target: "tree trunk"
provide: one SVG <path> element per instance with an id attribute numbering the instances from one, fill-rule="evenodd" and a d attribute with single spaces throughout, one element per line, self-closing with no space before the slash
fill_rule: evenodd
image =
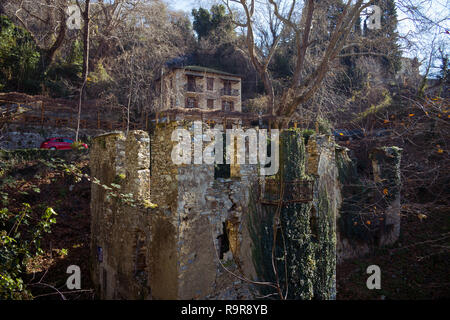
<path id="1" fill-rule="evenodd" d="M 82 83 L 79 94 L 78 112 L 76 136 L 75 140 L 78 141 L 79 135 L 80 124 L 81 116 L 81 111 L 83 95 L 85 87 L 87 81 L 89 62 L 89 18 L 90 0 L 86 0 L 85 5 L 85 9 L 82 14 L 84 23 L 83 30 L 83 58 L 82 79 Z"/>

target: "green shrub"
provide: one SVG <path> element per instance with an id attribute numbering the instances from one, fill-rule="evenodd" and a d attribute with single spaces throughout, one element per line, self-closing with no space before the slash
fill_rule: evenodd
<path id="1" fill-rule="evenodd" d="M 5 16 L 0 15 L 0 84 L 1 90 L 7 90 L 24 91 L 32 94 L 40 92 L 40 82 L 38 70 L 38 66 L 40 58 L 40 53 L 33 40 L 31 35 L 24 29 L 17 26 Z"/>
<path id="2" fill-rule="evenodd" d="M 45 233 L 51 232 L 51 225 L 57 222 L 54 217 L 57 213 L 50 207 L 46 209 L 38 221 L 33 223 L 30 215 L 31 209 L 30 204 L 24 203 L 23 208 L 19 213 L 10 212 L 7 208 L 0 209 L 0 300 L 5 299 L 31 299 L 32 297 L 23 280 L 23 275 L 26 269 L 26 261 L 42 253 L 41 244 L 41 240 Z"/>

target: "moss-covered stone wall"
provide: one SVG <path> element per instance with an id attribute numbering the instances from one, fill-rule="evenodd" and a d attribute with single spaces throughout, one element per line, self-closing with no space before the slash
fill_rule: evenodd
<path id="1" fill-rule="evenodd" d="M 254 197 L 250 206 L 251 226 L 251 232 L 255 245 L 253 255 L 259 279 L 278 283 L 284 295 L 288 291 L 287 298 L 292 299 L 331 299 L 335 297 L 336 234 L 335 227 L 336 206 L 331 203 L 329 197 L 337 191 L 334 164 L 333 149 L 329 150 L 332 145 L 327 137 L 308 136 L 308 144 L 305 148 L 305 138 L 301 131 L 296 129 L 283 130 L 280 136 L 280 171 L 276 176 L 268 178 L 280 181 L 280 190 L 282 185 L 289 186 L 286 182 L 297 180 L 312 181 L 313 187 L 313 197 L 310 201 L 294 203 L 282 203 L 280 207 L 272 205 L 262 204 Z M 261 288 L 264 293 L 274 292 L 273 288 Z M 275 242 L 274 259 L 272 257 L 272 249 Z M 276 266 L 276 273 L 272 265 L 273 259 Z"/>
<path id="2" fill-rule="evenodd" d="M 243 164 L 235 167 L 235 174 L 226 179 L 214 176 L 214 164 L 174 165 L 169 157 L 174 144 L 171 140 L 172 131 L 177 128 L 192 129 L 192 125 L 183 121 L 157 124 L 149 140 L 145 132 L 131 131 L 127 138 L 119 132 L 94 138 L 91 156 L 91 172 L 104 185 L 120 184 L 121 192 L 133 194 L 139 205 L 133 206 L 110 197 L 104 189 L 94 184 L 92 188 L 92 245 L 93 279 L 102 298 L 150 299 L 251 299 L 262 293 L 276 293 L 273 287 L 253 285 L 244 279 L 277 282 L 289 299 L 334 299 L 335 293 L 336 236 L 335 229 L 335 218 L 340 195 L 337 187 L 337 170 L 334 163 L 334 145 L 329 136 L 306 135 L 300 130 L 286 130 L 281 133 L 280 156 L 281 162 L 278 174 L 272 177 L 258 176 L 258 166 Z M 284 204 L 278 213 L 276 206 L 260 204 L 260 196 L 266 187 L 265 180 L 278 180 L 284 181 L 299 180 L 308 182 L 307 201 Z M 275 251 L 276 277 L 272 267 L 272 247 Z M 145 208 L 146 201 L 158 204 L 157 208 Z M 291 196 L 298 196 L 291 190 L 284 190 Z M 274 230 L 277 234 L 273 246 Z M 276 188 L 269 192 L 279 192 Z"/>

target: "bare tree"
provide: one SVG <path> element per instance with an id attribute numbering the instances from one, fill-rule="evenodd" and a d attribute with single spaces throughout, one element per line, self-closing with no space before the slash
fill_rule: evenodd
<path id="1" fill-rule="evenodd" d="M 136 3 L 132 6 L 122 9 L 123 15 L 115 24 L 115 28 L 111 30 L 110 36 L 105 40 L 104 49 L 98 56 L 103 59 L 108 68 L 108 72 L 114 80 L 113 88 L 107 88 L 101 94 L 112 94 L 117 103 L 126 106 L 125 111 L 127 119 L 138 118 L 145 111 L 152 109 L 153 80 L 159 76 L 161 68 L 166 61 L 184 54 L 192 47 L 194 39 L 188 18 L 183 14 L 169 10 L 162 1 Z M 95 25 L 102 15 L 95 18 Z M 92 50 L 98 52 L 98 46 Z"/>
<path id="2" fill-rule="evenodd" d="M 26 0 L 5 0 L 2 4 L 3 12 L 13 19 L 30 33 L 35 43 L 41 52 L 42 56 L 40 67 L 44 73 L 53 61 L 56 53 L 62 46 L 66 37 L 67 28 L 66 21 L 68 17 L 67 12 L 67 8 L 70 3 L 68 0 L 42 0 L 38 1 Z"/>
<path id="3" fill-rule="evenodd" d="M 317 64 L 313 66 L 306 66 L 306 58 L 310 49 L 318 43 L 317 35 L 312 32 L 314 22 L 327 19 L 321 15 L 331 3 L 327 1 L 320 2 L 313 0 L 307 0 L 302 3 L 295 0 L 285 2 L 273 0 L 265 1 L 266 9 L 268 4 L 271 20 L 269 27 L 272 33 L 272 42 L 267 50 L 258 50 L 255 28 L 255 13 L 261 9 L 260 3 L 253 0 L 223 0 L 229 11 L 234 17 L 235 24 L 243 29 L 245 34 L 248 53 L 254 66 L 263 81 L 266 93 L 269 97 L 268 102 L 268 112 L 273 115 L 291 117 L 296 111 L 299 106 L 309 101 L 319 89 L 332 64 L 333 60 L 340 54 L 347 41 L 348 36 L 353 29 L 363 10 L 371 5 L 372 1 L 365 2 L 361 0 L 355 2 L 348 0 L 338 14 L 336 22 L 323 45 L 324 50 Z M 281 33 L 286 31 L 293 32 L 296 49 L 297 53 L 294 70 L 290 85 L 282 93 L 280 99 L 275 102 L 272 80 L 268 68 L 270 62 L 278 45 Z M 278 20 L 281 24 L 281 28 L 274 28 Z M 235 9 L 243 13 L 239 18 Z"/>
<path id="4" fill-rule="evenodd" d="M 83 94 L 86 84 L 89 70 L 89 34 L 90 30 L 89 26 L 90 18 L 89 13 L 90 15 L 90 0 L 85 0 L 84 10 L 82 10 L 81 6 L 78 0 L 77 0 L 77 4 L 82 12 L 82 16 L 84 24 L 83 27 L 83 57 L 82 78 L 82 82 L 81 87 L 79 93 L 78 110 L 77 123 L 76 135 L 75 140 L 78 141 L 80 125 L 81 117 L 81 110 L 82 106 Z"/>

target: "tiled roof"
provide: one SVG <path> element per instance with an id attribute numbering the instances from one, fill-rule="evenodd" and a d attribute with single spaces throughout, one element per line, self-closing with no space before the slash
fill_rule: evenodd
<path id="1" fill-rule="evenodd" d="M 192 71 L 203 72 L 219 74 L 229 76 L 236 77 L 240 77 L 240 76 L 222 71 L 210 68 L 199 66 L 185 66 L 183 67 L 178 67 L 176 68 Z"/>

